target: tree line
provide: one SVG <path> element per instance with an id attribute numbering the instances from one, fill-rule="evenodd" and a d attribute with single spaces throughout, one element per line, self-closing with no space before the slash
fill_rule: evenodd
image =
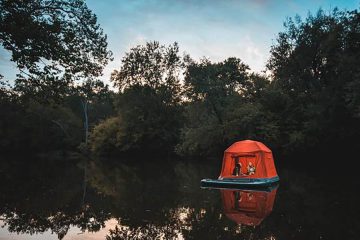
<path id="1" fill-rule="evenodd" d="M 360 135 L 360 40 L 360 14 L 358 10 L 348 11 L 335 9 L 331 12 L 319 11 L 302 19 L 297 16 L 284 21 L 284 30 L 280 32 L 271 48 L 265 71 L 261 73 L 254 73 L 240 58 L 230 57 L 217 63 L 205 58 L 196 61 L 189 55 L 180 53 L 178 44 L 163 45 L 156 41 L 132 47 L 122 59 L 120 68 L 112 72 L 111 79 L 116 91 L 99 80 L 103 68 L 112 58 L 112 53 L 108 50 L 106 37 L 95 16 L 83 1 L 41 0 L 36 1 L 0 0 L 0 43 L 8 51 L 19 72 L 13 85 L 8 85 L 2 76 L 0 95 L 0 151 L 14 152 L 20 150 L 38 152 L 78 149 L 102 156 L 117 156 L 129 154 L 152 154 L 177 155 L 190 157 L 215 156 L 235 141 L 246 139 L 260 140 L 276 151 L 294 155 L 315 150 L 324 153 L 332 151 L 347 152 L 357 148 Z"/>

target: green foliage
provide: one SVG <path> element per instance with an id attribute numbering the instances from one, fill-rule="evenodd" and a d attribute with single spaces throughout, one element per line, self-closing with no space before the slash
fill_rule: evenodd
<path id="1" fill-rule="evenodd" d="M 192 60 L 188 60 L 185 76 L 185 84 L 186 94 L 190 99 L 195 100 L 203 99 L 210 101 L 220 101 L 221 98 L 235 93 L 236 92 L 241 92 L 245 95 L 250 83 L 248 80 L 247 71 L 249 67 L 236 58 L 229 58 L 223 62 L 217 63 L 211 63 L 208 59 L 203 59 L 198 63 Z"/>
<path id="2" fill-rule="evenodd" d="M 180 99 L 180 83 L 179 78 L 181 71 L 182 61 L 179 55 L 179 48 L 176 42 L 168 46 L 160 45 L 159 42 L 153 41 L 155 42 L 147 42 L 145 46 L 139 45 L 128 52 L 122 60 L 122 65 L 120 70 L 115 70 L 112 74 L 111 79 L 118 88 L 122 91 L 133 86 L 147 86 L 156 91 L 162 99 L 168 103 L 177 103 Z"/>
<path id="3" fill-rule="evenodd" d="M 93 81 L 89 82 L 96 85 L 86 88 L 84 84 L 78 87 L 84 88 L 82 96 L 78 90 L 71 95 L 66 97 L 61 104 L 51 101 L 43 102 L 39 102 L 26 95 L 19 95 L 11 89 L 5 87 L 0 90 L 0 138 L 0 147 L 1 151 L 15 151 L 19 149 L 27 149 L 35 153 L 57 150 L 66 150 L 73 149 L 84 140 L 83 125 L 82 121 L 84 117 L 81 101 L 88 101 L 89 128 L 92 129 L 94 125 L 105 119 L 113 114 L 113 99 L 112 92 L 101 82 L 97 83 Z"/>
<path id="4" fill-rule="evenodd" d="M 64 104 L 72 110 L 79 118 L 84 119 L 84 114 L 83 103 L 87 102 L 88 106 L 88 113 L 89 123 L 91 128 L 98 123 L 113 115 L 114 113 L 114 106 L 113 102 L 115 97 L 115 93 L 109 89 L 109 86 L 104 84 L 101 80 L 87 80 L 80 85 L 76 86 L 72 94 L 64 99 Z"/>
<path id="5" fill-rule="evenodd" d="M 127 90 L 119 96 L 117 104 L 119 114 L 124 122 L 125 138 L 123 145 L 125 149 L 130 149 L 155 152 L 166 152 L 171 151 L 172 146 L 176 145 L 182 121 L 182 115 L 180 106 L 173 106 L 163 102 L 161 97 L 157 94 L 155 90 L 149 87 L 143 87 L 137 86 Z"/>
<path id="6" fill-rule="evenodd" d="M 111 78 L 115 85 L 119 88 L 120 92 L 115 103 L 118 114 L 118 119 L 121 119 L 121 125 L 117 132 L 116 137 L 108 132 L 114 140 L 113 145 L 119 152 L 137 151 L 164 154 L 172 151 L 178 140 L 183 118 L 180 104 L 181 90 L 179 76 L 181 69 L 182 61 L 179 56 L 177 42 L 167 47 L 161 45 L 157 42 L 150 42 L 143 46 L 138 46 L 130 50 L 122 60 L 122 65 L 119 71 L 114 71 Z M 93 146 L 97 144 L 93 140 L 92 145 L 92 149 L 101 153 L 101 146 Z M 106 123 L 115 129 L 115 125 L 108 122 L 104 122 L 102 127 L 106 128 Z M 99 133 L 94 131 L 95 135 Z"/>
<path id="7" fill-rule="evenodd" d="M 335 9 L 329 14 L 321 10 L 303 20 L 298 17 L 286 20 L 284 31 L 279 33 L 277 41 L 271 48 L 267 68 L 269 76 L 250 72 L 249 67 L 238 58 L 231 57 L 221 62 L 214 63 L 207 59 L 196 61 L 187 56 L 180 57 L 178 44 L 162 45 L 157 42 L 150 42 L 132 48 L 122 59 L 120 69 L 113 71 L 111 79 L 120 92 L 115 94 L 102 82 L 95 79 L 112 55 L 107 49 L 106 37 L 97 23 L 96 17 L 87 7 L 83 1 L 42 0 L 32 1 L 0 0 L 0 43 L 12 53 L 12 59 L 21 71 L 12 90 L 1 77 L 0 96 L 1 148 L 28 146 L 32 148 L 64 148 L 75 145 L 84 139 L 83 129 L 85 129 L 85 142 L 91 130 L 90 147 L 94 153 L 102 154 L 137 153 L 171 153 L 175 150 L 180 155 L 214 155 L 221 152 L 234 141 L 245 139 L 253 139 L 261 141 L 273 148 L 293 153 L 314 147 L 333 146 L 346 140 L 355 142 L 360 136 L 360 66 L 357 61 L 360 57 L 360 15 L 358 11 L 340 11 Z M 79 78 L 83 80 L 81 84 L 75 84 Z M 84 128 L 80 126 L 83 118 Z"/>
<path id="8" fill-rule="evenodd" d="M 249 84 L 247 71 L 249 67 L 236 58 L 229 58 L 223 62 L 217 63 L 211 63 L 208 59 L 203 59 L 198 63 L 194 61 L 189 61 L 185 73 L 185 83 L 186 95 L 194 103 L 187 106 L 188 123 L 183 132 L 183 140 L 177 148 L 178 153 L 186 155 L 191 154 L 201 155 L 210 152 L 214 153 L 220 148 L 226 146 L 228 140 L 226 134 L 224 126 L 227 112 L 227 106 L 236 98 L 241 100 L 246 97 L 246 91 Z"/>
<path id="9" fill-rule="evenodd" d="M 203 59 L 198 63 L 192 60 L 188 61 L 187 67 L 185 73 L 185 86 L 187 98 L 192 101 L 185 107 L 187 121 L 185 126 L 182 130 L 182 138 L 176 149 L 178 154 L 185 155 L 212 155 L 222 152 L 230 143 L 243 139 L 259 139 L 263 141 L 275 138 L 278 133 L 276 124 L 272 124 L 271 120 L 259 102 L 269 85 L 269 80 L 264 76 L 247 72 L 249 67 L 236 58 L 231 58 L 219 63 L 211 63 L 208 59 Z"/>
<path id="10" fill-rule="evenodd" d="M 90 147 L 93 152 L 102 155 L 107 155 L 114 154 L 117 150 L 120 139 L 122 129 L 121 126 L 122 121 L 117 117 L 112 117 L 114 118 L 109 118 L 97 125 L 95 127 L 92 132 L 90 139 Z"/>
<path id="11" fill-rule="evenodd" d="M 346 139 L 355 139 L 360 135 L 358 115 L 359 104 L 358 99 L 358 87 L 360 68 L 358 61 L 360 54 L 360 35 L 359 31 L 360 23 L 360 15 L 358 11 L 346 12 L 335 10 L 328 15 L 320 9 L 315 16 L 310 14 L 303 22 L 299 17 L 286 20 L 284 32 L 279 33 L 277 42 L 271 49 L 271 54 L 268 64 L 268 68 L 273 74 L 273 84 L 287 99 L 287 107 L 278 112 L 282 117 L 281 131 L 288 142 L 288 147 L 298 149 L 301 144 L 303 148 L 319 145 L 324 145 L 334 141 L 340 142 Z"/>
<path id="12" fill-rule="evenodd" d="M 103 68 L 111 57 L 111 52 L 107 50 L 106 36 L 98 24 L 96 17 L 87 7 L 84 1 L 80 0 L 65 1 L 61 0 L 0 0 L 0 42 L 5 49 L 11 52 L 11 60 L 15 62 L 20 72 L 17 77 L 15 89 L 19 92 L 36 96 L 40 99 L 57 98 L 67 93 L 69 88 L 75 80 L 101 75 Z"/>
<path id="13" fill-rule="evenodd" d="M 94 128 L 91 139 L 91 147 L 93 151 L 99 153 L 106 152 L 105 149 L 114 149 L 109 152 L 126 152 L 131 151 L 148 152 L 163 154 L 172 151 L 172 147 L 176 144 L 179 136 L 179 131 L 181 124 L 181 108 L 169 105 L 163 102 L 154 89 L 146 86 L 135 86 L 128 89 L 118 96 L 116 105 L 118 109 L 118 117 L 106 121 Z"/>
<path id="14" fill-rule="evenodd" d="M 229 109 L 229 113 L 226 117 L 225 132 L 229 143 L 235 142 L 240 139 L 250 139 L 259 140 L 265 142 L 273 142 L 278 139 L 279 131 L 279 127 L 274 120 L 270 114 L 264 109 L 262 105 L 258 103 L 244 103 L 232 107 L 233 111 Z"/>
<path id="15" fill-rule="evenodd" d="M 15 92 L 10 89 L 5 88 L 0 91 L 0 149 L 4 152 L 9 152 L 21 149 L 31 150 L 34 154 L 44 152 L 55 150 L 64 150 L 73 149 L 83 141 L 83 126 L 82 121 L 84 112 L 81 106 L 81 98 L 78 94 L 66 97 L 63 103 L 47 102 L 45 103 L 30 99 L 26 99 L 27 96 L 18 96 Z M 97 123 L 113 114 L 112 100 L 111 93 L 107 92 L 103 98 L 92 98 L 89 104 L 89 115 L 90 129 Z"/>
<path id="16" fill-rule="evenodd" d="M 11 101 L 2 101 L 0 105 L 1 112 L 0 127 L 1 125 L 0 136 L 0 149 L 4 152 L 9 152 L 20 149 L 25 150 L 30 150 L 33 152 L 45 152 L 53 150 L 65 150 L 70 147 L 74 147 L 81 141 L 81 120 L 75 116 L 73 112 L 69 109 L 59 105 L 46 105 L 35 102 L 31 102 L 23 106 L 19 102 L 12 99 Z"/>
<path id="17" fill-rule="evenodd" d="M 87 7 L 84 1 L 78 0 L 65 1 L 61 0 L 38 0 L 34 1 L 24 0 L 2 0 L 0 3 L 1 14 L 0 16 L 1 42 L 5 49 L 9 50 L 12 54 L 12 61 L 16 62 L 20 69 L 27 69 L 31 73 L 37 73 L 40 69 L 36 64 L 43 61 L 58 64 L 68 72 L 74 74 L 82 72 L 86 75 L 100 75 L 103 66 L 107 63 L 110 54 L 107 49 L 106 37 L 97 22 L 96 16 Z M 46 64 L 48 67 L 52 64 Z"/>
<path id="18" fill-rule="evenodd" d="M 217 118 L 214 114 L 209 114 L 209 111 L 206 105 L 200 102 L 197 102 L 188 104 L 185 108 L 185 114 L 186 122 L 185 126 L 181 129 L 181 138 L 179 143 L 176 147 L 176 153 L 185 156 L 189 156 L 210 155 L 223 150 L 222 148 L 224 144 L 223 139 L 223 132 Z"/>
<path id="19" fill-rule="evenodd" d="M 97 22 L 97 18 L 82 0 L 38 0 L 34 1 L 24 0 L 0 0 L 0 44 L 11 53 L 11 61 L 15 62 L 19 71 L 14 86 L 1 87 L 1 94 L 13 99 L 0 106 L 8 112 L 1 122 L 4 126 L 11 125 L 12 129 L 1 131 L 4 138 L 2 147 L 10 146 L 19 148 L 23 144 L 37 151 L 46 151 L 51 148 L 65 149 L 78 145 L 83 138 L 80 134 L 83 130 L 80 119 L 84 119 L 85 139 L 87 139 L 89 126 L 110 115 L 112 111 L 112 102 L 108 88 L 104 83 L 94 78 L 101 75 L 104 67 L 111 58 L 112 53 L 107 50 L 107 41 L 106 36 Z M 77 105 L 82 106 L 82 110 L 73 106 L 73 99 L 78 99 Z M 109 106 L 104 108 L 104 102 Z"/>

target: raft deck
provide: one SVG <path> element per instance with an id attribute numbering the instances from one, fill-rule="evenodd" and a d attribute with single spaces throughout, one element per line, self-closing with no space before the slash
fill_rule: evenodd
<path id="1" fill-rule="evenodd" d="M 213 179 L 202 179 L 201 182 L 201 187 L 204 188 L 232 188 L 237 189 L 235 188 L 250 189 L 248 190 L 255 189 L 266 189 L 272 186 L 272 185 L 276 185 L 279 181 L 279 177 L 277 175 L 276 177 L 270 178 L 235 178 Z"/>

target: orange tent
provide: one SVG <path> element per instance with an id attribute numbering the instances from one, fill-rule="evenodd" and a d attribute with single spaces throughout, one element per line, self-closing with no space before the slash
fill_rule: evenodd
<path id="1" fill-rule="evenodd" d="M 275 168 L 273 156 L 271 150 L 262 143 L 257 141 L 247 140 L 236 142 L 229 147 L 225 150 L 223 159 L 222 168 L 219 179 L 233 178 L 270 178 L 277 177 L 277 173 Z M 251 165 L 255 167 L 252 175 L 248 171 Z M 235 174 L 235 168 L 240 165 L 241 166 L 238 172 L 240 174 Z"/>
<path id="2" fill-rule="evenodd" d="M 230 219 L 238 224 L 242 224 L 252 226 L 256 226 L 260 224 L 266 216 L 268 216 L 272 210 L 276 194 L 277 187 L 270 192 L 258 191 L 250 191 L 228 190 L 221 190 L 222 199 L 224 211 L 225 215 Z"/>

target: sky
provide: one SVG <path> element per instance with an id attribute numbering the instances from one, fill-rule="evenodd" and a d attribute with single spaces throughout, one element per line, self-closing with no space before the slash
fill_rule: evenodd
<path id="1" fill-rule="evenodd" d="M 149 41 L 158 41 L 162 44 L 167 45 L 177 41 L 180 47 L 180 51 L 188 53 L 193 58 L 197 60 L 205 56 L 213 61 L 221 61 L 229 57 L 237 57 L 250 66 L 251 70 L 257 72 L 263 71 L 268 58 L 271 45 L 275 43 L 278 33 L 284 30 L 283 23 L 287 17 L 293 17 L 297 14 L 304 19 L 309 12 L 314 13 L 321 7 L 326 12 L 335 7 L 351 10 L 360 8 L 360 0 L 302 0 L 180 0 L 86 0 L 88 7 L 97 15 L 99 23 L 108 37 L 109 49 L 114 53 L 114 61 L 110 62 L 105 68 L 101 79 L 110 84 L 110 75 L 112 71 L 121 67 L 121 59 L 131 48 Z M 16 74 L 15 64 L 9 61 L 10 55 L 0 47 L 0 74 L 11 80 Z"/>

